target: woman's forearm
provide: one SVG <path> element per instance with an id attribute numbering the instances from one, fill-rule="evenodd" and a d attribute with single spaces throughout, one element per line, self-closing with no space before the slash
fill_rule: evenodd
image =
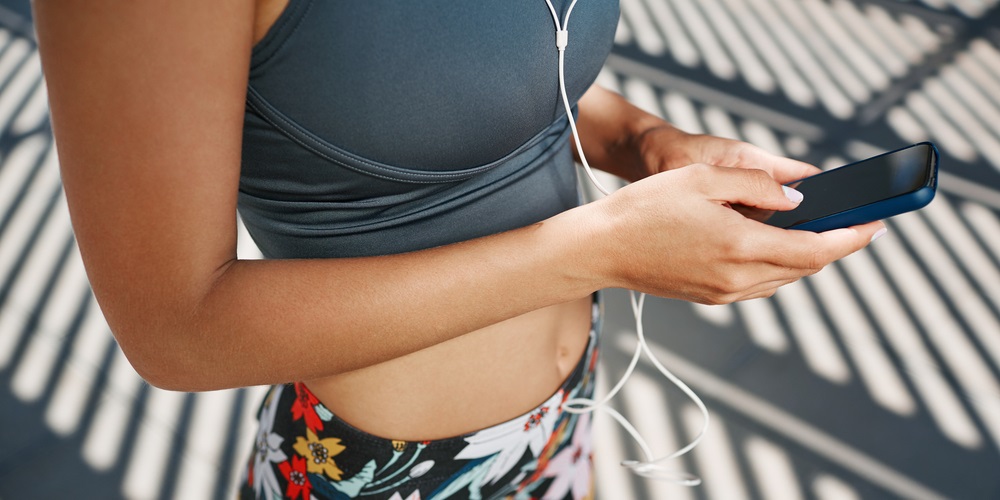
<path id="1" fill-rule="evenodd" d="M 605 241 L 594 237 L 594 224 L 580 221 L 580 209 L 523 229 L 446 247 L 396 256 L 349 259 L 236 262 L 236 211 L 253 23 L 253 4 L 239 0 L 148 2 L 95 1 L 84 3 L 44 0 L 33 5 L 62 177 L 76 235 L 93 290 L 118 342 L 136 369 L 153 384 L 172 389 L 211 389 L 310 378 L 349 370 L 394 358 L 528 311 L 583 296 L 606 284 L 592 279 L 594 269 L 605 261 L 582 254 L 583 240 Z"/>
<path id="2" fill-rule="evenodd" d="M 593 244 L 602 240 L 591 216 L 578 209 L 518 230 L 433 249 L 392 256 L 340 259 L 232 261 L 219 272 L 216 279 L 192 304 L 192 314 L 173 314 L 169 308 L 150 309 L 149 315 L 128 315 L 117 334 L 135 367 L 152 384 L 177 390 L 204 390 L 318 377 L 355 369 L 396 358 L 477 329 L 546 306 L 580 298 L 610 283 L 604 280 L 599 248 Z"/>

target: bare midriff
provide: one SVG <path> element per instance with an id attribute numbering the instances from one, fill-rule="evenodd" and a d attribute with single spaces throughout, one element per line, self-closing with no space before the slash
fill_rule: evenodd
<path id="1" fill-rule="evenodd" d="M 531 410 L 554 394 L 578 363 L 586 347 L 591 318 L 591 297 L 537 310 L 467 334 L 408 355 L 362 369 L 305 382 L 311 391 L 339 418 L 367 433 L 386 438 L 411 441 L 440 439 L 468 433 L 507 421 Z M 260 41 L 288 4 L 288 0 L 257 0 L 253 43 Z"/>
<path id="2" fill-rule="evenodd" d="M 542 309 L 481 329 L 409 355 L 358 370 L 305 382 L 314 394 L 339 418 L 367 433 L 386 438 L 411 441 L 439 439 L 468 433 L 507 421 L 531 410 L 554 394 L 576 366 L 586 347 L 591 318 L 591 301 L 590 297 Z"/>

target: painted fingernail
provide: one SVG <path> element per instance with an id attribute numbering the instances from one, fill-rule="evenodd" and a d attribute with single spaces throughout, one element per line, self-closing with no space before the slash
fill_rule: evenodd
<path id="1" fill-rule="evenodd" d="M 804 197 L 802 193 L 794 189 L 787 186 L 782 186 L 785 195 L 790 201 L 794 203 L 798 203 L 802 201 Z"/>
<path id="2" fill-rule="evenodd" d="M 884 227 L 880 229 L 871 237 L 870 243 L 875 241 L 887 233 L 887 228 Z"/>

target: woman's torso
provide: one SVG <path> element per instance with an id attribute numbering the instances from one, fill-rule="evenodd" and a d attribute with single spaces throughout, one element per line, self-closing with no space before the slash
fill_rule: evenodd
<path id="1" fill-rule="evenodd" d="M 242 216 L 267 257 L 344 257 L 416 250 L 520 227 L 576 205 L 576 175 L 566 141 L 568 135 L 558 99 L 554 26 L 544 0 L 471 6 L 460 2 L 407 3 L 258 0 L 256 43 L 251 71 L 240 200 Z M 589 298 L 535 311 L 380 365 L 307 382 L 313 391 L 337 416 L 374 435 L 411 440 L 442 438 L 490 426 L 520 414 L 549 397 L 574 366 L 585 348 L 590 322 Z M 593 81 L 610 46 L 617 18 L 617 2 L 583 1 L 573 10 L 566 70 L 569 95 L 575 101 Z M 568 6 L 556 1 L 558 12 Z"/>

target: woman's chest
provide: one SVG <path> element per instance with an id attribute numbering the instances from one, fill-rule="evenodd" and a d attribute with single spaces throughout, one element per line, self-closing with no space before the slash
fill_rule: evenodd
<path id="1" fill-rule="evenodd" d="M 555 47 L 555 26 L 545 1 L 466 2 L 431 0 L 420 2 L 292 0 L 265 38 L 254 49 L 250 85 L 289 119 L 323 139 L 361 157 L 390 165 L 425 170 L 457 170 L 487 163 L 508 154 L 562 115 L 558 94 L 558 54 Z M 573 102 L 592 84 L 610 50 L 618 17 L 618 2 L 580 0 L 571 13 L 565 71 L 568 95 Z M 556 1 L 557 13 L 569 6 Z"/>

